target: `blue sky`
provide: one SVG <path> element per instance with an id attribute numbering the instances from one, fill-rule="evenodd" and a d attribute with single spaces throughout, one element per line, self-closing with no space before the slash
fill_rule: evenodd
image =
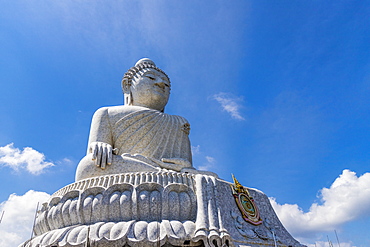
<path id="1" fill-rule="evenodd" d="M 191 123 L 191 139 L 195 167 L 214 171 L 222 178 L 231 181 L 232 172 L 243 185 L 261 190 L 269 196 L 279 216 L 292 235 L 308 245 L 324 246 L 328 236 L 336 244 L 334 230 L 338 232 L 341 246 L 370 246 L 370 154 L 369 150 L 370 130 L 370 28 L 370 1 L 120 1 L 58 1 L 42 0 L 36 1 L 0 0 L 0 182 L 0 210 L 6 210 L 0 226 L 0 235 L 7 236 L 2 245 L 14 246 L 29 237 L 32 224 L 32 215 L 38 201 L 73 181 L 76 165 L 85 154 L 91 116 L 98 107 L 122 104 L 123 100 L 120 84 L 123 74 L 140 58 L 149 57 L 170 76 L 172 84 L 171 97 L 165 112 L 183 116 Z M 11 220 L 21 216 L 31 222 L 21 227 Z"/>

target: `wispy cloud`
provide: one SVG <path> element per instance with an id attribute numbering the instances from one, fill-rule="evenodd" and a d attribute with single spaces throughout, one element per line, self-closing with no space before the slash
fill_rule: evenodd
<path id="1" fill-rule="evenodd" d="M 211 164 L 215 164 L 216 161 L 215 158 L 208 156 L 206 156 L 206 158 L 207 162 Z"/>
<path id="2" fill-rule="evenodd" d="M 207 171 L 211 171 L 215 169 L 213 169 L 216 164 L 216 159 L 210 156 L 207 156 L 205 157 L 207 162 L 197 168 L 200 170 Z"/>
<path id="3" fill-rule="evenodd" d="M 53 163 L 45 161 L 45 155 L 37 151 L 30 147 L 27 147 L 22 150 L 15 148 L 13 142 L 3 147 L 0 147 L 0 166 L 4 166 L 9 167 L 14 170 L 17 171 L 21 169 L 25 169 L 32 174 L 37 175 L 42 173 L 45 169 L 54 165 Z"/>
<path id="4" fill-rule="evenodd" d="M 199 164 L 201 165 L 195 165 L 195 168 L 199 170 L 208 171 L 214 171 L 215 168 L 217 163 L 215 158 L 204 154 L 202 153 L 200 145 L 196 145 L 198 146 L 191 146 L 191 148 L 193 156 L 198 162 L 194 162 Z"/>
<path id="5" fill-rule="evenodd" d="M 292 235 L 298 238 L 314 238 L 318 233 L 332 231 L 338 228 L 345 223 L 370 215 L 370 173 L 366 173 L 358 177 L 355 172 L 345 169 L 342 173 L 333 183 L 329 188 L 323 188 L 320 192 L 319 198 L 321 199 L 321 203 L 313 203 L 308 212 L 304 212 L 297 204 L 286 204 L 282 205 L 278 204 L 274 198 L 270 198 L 271 204 L 284 225 Z"/>
<path id="6" fill-rule="evenodd" d="M 15 194 L 10 195 L 7 201 L 2 202 L 0 205 L 0 212 L 4 211 L 4 215 L 0 227 L 0 246 L 17 246 L 28 239 L 31 235 L 31 230 L 34 216 L 37 205 L 38 202 L 43 203 L 48 199 L 50 195 L 44 192 L 40 192 L 31 190 L 26 193 L 26 194 L 19 196 Z"/>
<path id="7" fill-rule="evenodd" d="M 191 146 L 192 155 L 197 155 L 201 153 L 200 150 L 200 145 L 196 145 L 198 146 Z"/>
<path id="8" fill-rule="evenodd" d="M 230 114 L 232 118 L 239 120 L 245 120 L 245 118 L 241 115 L 240 110 L 241 106 L 242 108 L 241 102 L 243 102 L 243 98 L 242 97 L 238 97 L 230 93 L 226 93 L 222 92 L 217 94 L 213 95 L 213 99 L 214 99 L 219 103 L 221 104 L 222 109 Z"/>
<path id="9" fill-rule="evenodd" d="M 70 159 L 68 158 L 64 158 L 61 160 L 59 160 L 55 162 L 57 165 L 72 165 L 76 164 Z"/>
<path id="10" fill-rule="evenodd" d="M 313 244 L 309 244 L 306 246 L 311 247 L 328 247 L 329 245 L 328 246 L 328 241 L 317 241 Z M 357 247 L 352 244 L 353 243 L 348 242 L 340 242 L 340 247 Z M 336 243 L 337 243 L 337 241 L 333 240 L 330 241 Z M 333 245 L 336 246 L 338 245 Z"/>

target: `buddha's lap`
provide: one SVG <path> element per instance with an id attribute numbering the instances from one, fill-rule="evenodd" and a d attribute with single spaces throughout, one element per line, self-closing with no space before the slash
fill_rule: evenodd
<path id="1" fill-rule="evenodd" d="M 117 174 L 129 172 L 152 172 L 159 171 L 161 167 L 157 167 L 140 160 L 130 157 L 123 156 L 117 155 L 113 155 L 112 164 L 108 165 L 103 169 L 95 165 L 95 161 L 92 158 L 92 154 L 88 154 L 80 161 L 77 168 L 76 173 L 75 181 L 77 181 L 88 178 L 113 174 Z"/>

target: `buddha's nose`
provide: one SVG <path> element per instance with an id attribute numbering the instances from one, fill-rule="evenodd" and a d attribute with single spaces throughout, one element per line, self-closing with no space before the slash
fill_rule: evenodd
<path id="1" fill-rule="evenodd" d="M 166 84 L 163 82 L 159 82 L 161 83 L 156 83 L 154 84 L 162 89 L 165 89 Z"/>

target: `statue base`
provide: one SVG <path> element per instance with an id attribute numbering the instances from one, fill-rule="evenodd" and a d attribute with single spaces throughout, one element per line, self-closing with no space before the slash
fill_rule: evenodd
<path id="1" fill-rule="evenodd" d="M 99 246 L 210 246 L 214 247 L 227 246 L 302 246 L 299 242 L 292 238 L 280 222 L 272 208 L 267 196 L 258 190 L 245 188 L 238 183 L 234 185 L 209 174 L 193 173 L 183 173 L 168 171 L 127 173 L 89 178 L 70 184 L 54 193 L 48 202 L 44 203 L 38 215 L 34 229 L 35 237 L 21 245 L 29 247 L 42 246 L 64 246 L 68 247 Z"/>

